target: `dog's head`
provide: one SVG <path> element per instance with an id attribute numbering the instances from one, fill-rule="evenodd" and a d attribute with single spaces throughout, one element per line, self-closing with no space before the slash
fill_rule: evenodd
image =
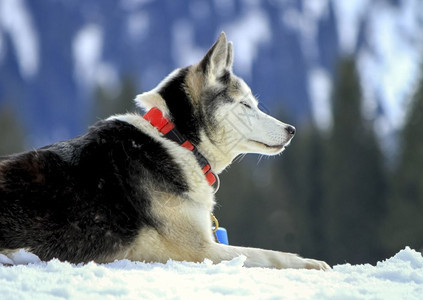
<path id="1" fill-rule="evenodd" d="M 258 107 L 258 103 L 247 84 L 232 72 L 233 56 L 232 43 L 227 41 L 223 32 L 216 42 L 199 63 L 188 67 L 175 70 L 153 90 L 137 96 L 136 100 L 138 104 L 148 110 L 153 107 L 157 107 L 174 122 L 179 131 L 185 135 L 192 143 L 196 144 L 203 153 L 215 166 L 217 172 L 227 166 L 238 154 L 247 153 L 256 153 L 268 155 L 280 154 L 290 142 L 295 132 L 295 127 L 283 123 L 262 112 Z"/>

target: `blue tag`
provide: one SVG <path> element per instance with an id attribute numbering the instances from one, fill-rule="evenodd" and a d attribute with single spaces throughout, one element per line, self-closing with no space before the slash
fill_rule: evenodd
<path id="1" fill-rule="evenodd" d="M 227 245 L 229 245 L 228 238 L 227 230 L 226 229 L 222 227 L 218 227 L 217 231 L 215 233 L 217 237 L 219 243 Z"/>

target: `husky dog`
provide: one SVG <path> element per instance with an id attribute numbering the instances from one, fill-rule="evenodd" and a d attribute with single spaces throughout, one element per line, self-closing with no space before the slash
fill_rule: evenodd
<path id="1" fill-rule="evenodd" d="M 200 262 L 207 258 L 216 263 L 242 255 L 246 257 L 245 266 L 252 267 L 330 269 L 325 262 L 302 258 L 294 254 L 253 248 L 230 246 L 216 242 L 211 230 L 211 214 L 215 205 L 214 192 L 217 177 L 239 154 L 252 153 L 275 155 L 282 152 L 294 136 L 295 128 L 270 117 L 258 109 L 258 103 L 245 82 L 232 73 L 233 58 L 232 45 L 223 33 L 198 64 L 175 70 L 154 89 L 136 97 L 137 104 L 148 111 L 144 117 L 138 114 L 127 114 L 113 116 L 92 126 L 85 135 L 28 152 L 0 158 L 0 251 L 7 254 L 24 247 L 44 260 L 55 258 L 74 263 L 94 261 L 99 262 L 111 262 L 117 259 L 164 263 L 169 260 Z"/>

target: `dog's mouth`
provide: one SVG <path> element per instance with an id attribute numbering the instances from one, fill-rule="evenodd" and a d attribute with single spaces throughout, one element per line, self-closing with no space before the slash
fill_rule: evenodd
<path id="1" fill-rule="evenodd" d="M 289 141 L 288 143 L 274 145 L 270 145 L 263 142 L 261 142 L 254 140 L 248 140 L 251 142 L 257 144 L 270 150 L 282 150 L 287 146 L 289 145 Z"/>

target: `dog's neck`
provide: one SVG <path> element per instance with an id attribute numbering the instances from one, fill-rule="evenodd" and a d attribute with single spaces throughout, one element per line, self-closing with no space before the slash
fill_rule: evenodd
<path id="1" fill-rule="evenodd" d="M 148 121 L 155 127 L 167 138 L 177 143 L 181 146 L 189 150 L 193 153 L 197 160 L 209 184 L 210 185 L 215 187 L 215 191 L 217 191 L 219 184 L 219 180 L 212 170 L 211 166 L 209 162 L 191 142 L 180 133 L 172 122 L 164 116 L 162 112 L 157 108 L 153 106 L 143 117 Z"/>
<path id="2" fill-rule="evenodd" d="M 233 160 L 239 153 L 233 153 L 228 149 L 224 149 L 220 146 L 217 146 L 214 142 L 210 140 L 206 133 L 204 131 L 200 133 L 200 142 L 197 146 L 200 152 L 206 157 L 210 164 L 213 171 L 217 174 L 219 174 L 231 164 Z"/>

